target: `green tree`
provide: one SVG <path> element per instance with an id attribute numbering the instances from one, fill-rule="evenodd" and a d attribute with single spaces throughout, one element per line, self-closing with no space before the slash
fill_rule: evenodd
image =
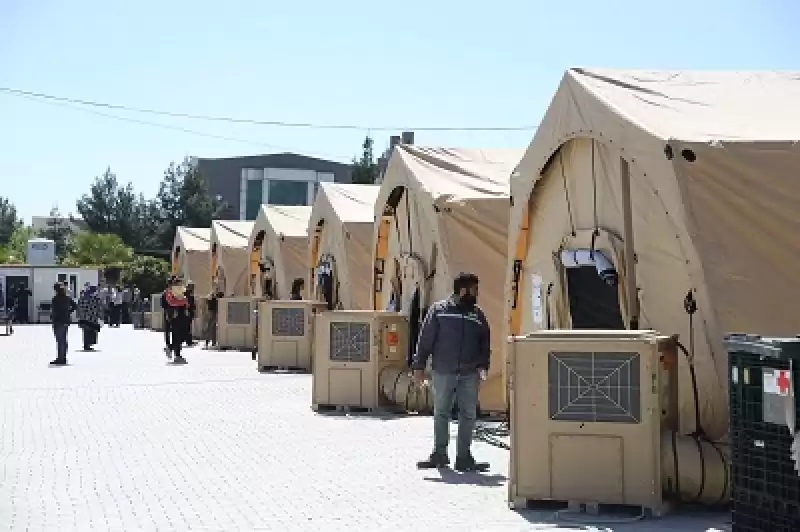
<path id="1" fill-rule="evenodd" d="M 35 232 L 32 228 L 21 225 L 15 229 L 10 238 L 8 243 L 0 248 L 0 263 L 5 264 L 20 264 L 25 263 L 26 259 L 28 241 L 36 236 Z"/>
<path id="2" fill-rule="evenodd" d="M 375 161 L 373 152 L 374 142 L 372 138 L 367 136 L 362 145 L 362 154 L 360 159 L 353 159 L 352 182 L 356 184 L 375 184 L 379 176 L 379 169 L 378 165 Z"/>
<path id="3" fill-rule="evenodd" d="M 224 203 L 211 196 L 206 182 L 198 168 L 190 163 L 187 157 L 181 164 L 172 163 L 165 171 L 156 200 L 161 213 L 161 225 L 159 229 L 159 249 L 171 249 L 176 229 L 180 226 L 199 227 L 210 227 L 213 219 L 218 218 L 225 208 Z"/>
<path id="4" fill-rule="evenodd" d="M 120 237 L 114 234 L 103 234 L 87 232 L 77 234 L 73 238 L 69 253 L 65 261 L 66 264 L 83 266 L 84 265 L 98 266 L 119 265 L 130 262 L 134 256 L 131 248 L 127 247 Z"/>
<path id="5" fill-rule="evenodd" d="M 166 260 L 144 255 L 136 255 L 131 262 L 126 265 L 122 272 L 122 282 L 135 287 L 139 289 L 143 297 L 148 297 L 165 289 L 170 272 L 170 265 Z"/>
<path id="6" fill-rule="evenodd" d="M 56 258 L 60 264 L 68 254 L 70 247 L 72 237 L 74 233 L 70 224 L 70 220 L 62 215 L 58 207 L 54 207 L 49 214 L 48 227 L 39 232 L 39 236 L 54 241 Z"/>
<path id="7" fill-rule="evenodd" d="M 142 194 L 136 194 L 132 184 L 121 185 L 109 167 L 102 176 L 96 178 L 90 189 L 89 194 L 84 194 L 77 202 L 77 209 L 89 229 L 96 233 L 118 235 L 125 244 L 136 249 L 146 249 L 153 244 L 155 234 L 160 225 L 160 213 L 155 202 L 146 200 Z"/>
<path id="8" fill-rule="evenodd" d="M 15 230 L 23 225 L 21 220 L 19 218 L 15 205 L 6 198 L 4 197 L 0 197 L 0 245 L 6 245 L 10 242 L 11 237 Z"/>

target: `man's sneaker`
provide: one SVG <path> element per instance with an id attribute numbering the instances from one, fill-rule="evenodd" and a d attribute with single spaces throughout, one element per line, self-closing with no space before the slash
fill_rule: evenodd
<path id="1" fill-rule="evenodd" d="M 173 362 L 176 364 L 187 364 L 187 362 L 185 358 L 184 358 L 180 355 L 175 355 L 174 358 Z"/>
<path id="2" fill-rule="evenodd" d="M 470 455 L 462 457 L 457 457 L 454 466 L 457 471 L 464 472 L 484 472 L 488 470 L 490 466 L 490 464 L 483 462 L 476 462 L 474 458 Z"/>
<path id="3" fill-rule="evenodd" d="M 427 460 L 421 461 L 417 463 L 417 469 L 430 469 L 443 468 L 449 466 L 449 457 L 445 454 L 434 452 L 430 456 Z"/>
<path id="4" fill-rule="evenodd" d="M 67 365 L 67 361 L 64 359 L 58 359 L 58 358 L 48 363 L 52 366 L 60 366 Z"/>

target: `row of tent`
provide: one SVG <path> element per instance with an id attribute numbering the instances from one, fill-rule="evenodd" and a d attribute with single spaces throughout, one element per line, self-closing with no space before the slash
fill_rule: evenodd
<path id="1" fill-rule="evenodd" d="M 192 279 L 202 294 L 218 282 L 227 295 L 262 295 L 265 285 L 277 298 L 287 298 L 292 278 L 306 278 L 306 297 L 330 301 L 332 308 L 384 310 L 391 307 L 411 316 L 412 329 L 427 305 L 450 294 L 454 275 L 463 270 L 480 276 L 480 302 L 492 324 L 493 364 L 488 385 L 497 402 L 485 409 L 505 409 L 503 363 L 507 335 L 549 328 L 643 328 L 680 336 L 693 355 L 699 391 L 698 409 L 701 427 L 714 438 L 727 431 L 727 358 L 722 348 L 722 336 L 729 331 L 794 336 L 799 331 L 795 304 L 800 298 L 800 122 L 800 74 L 723 72 L 642 72 L 574 69 L 567 71 L 530 145 L 524 150 L 445 149 L 400 144 L 393 150 L 381 185 L 323 184 L 313 207 L 263 206 L 256 222 L 215 221 L 211 228 L 180 228 L 173 253 L 174 271 Z M 679 397 L 686 432 L 695 430 L 695 403 L 686 363 L 682 360 Z"/>

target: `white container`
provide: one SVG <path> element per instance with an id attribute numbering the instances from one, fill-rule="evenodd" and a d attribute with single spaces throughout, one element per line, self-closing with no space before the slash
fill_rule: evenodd
<path id="1" fill-rule="evenodd" d="M 56 264 L 55 241 L 43 238 L 35 238 L 28 240 L 27 246 L 26 263 L 33 266 L 51 266 Z"/>

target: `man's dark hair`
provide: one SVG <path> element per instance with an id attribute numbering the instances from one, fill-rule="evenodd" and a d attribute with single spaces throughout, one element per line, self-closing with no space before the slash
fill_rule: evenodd
<path id="1" fill-rule="evenodd" d="M 456 294 L 460 292 L 462 288 L 467 289 L 479 285 L 479 279 L 477 275 L 470 273 L 460 272 L 455 278 L 453 282 L 453 289 Z"/>

